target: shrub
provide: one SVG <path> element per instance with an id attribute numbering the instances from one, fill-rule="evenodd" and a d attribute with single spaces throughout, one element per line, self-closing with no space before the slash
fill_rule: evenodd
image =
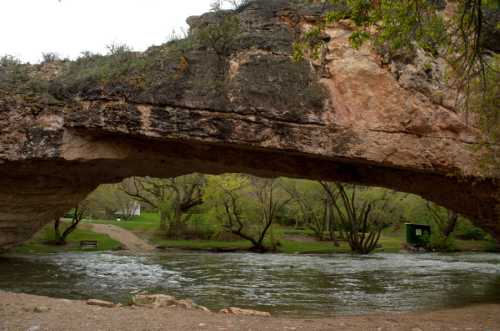
<path id="1" fill-rule="evenodd" d="M 56 62 L 61 60 L 59 55 L 56 53 L 51 52 L 47 53 L 42 53 L 42 62 L 43 64 Z"/>
<path id="2" fill-rule="evenodd" d="M 476 227 L 468 227 L 461 233 L 457 235 L 457 238 L 464 240 L 484 240 L 486 236 L 486 233 L 480 229 Z"/>
<path id="3" fill-rule="evenodd" d="M 198 31 L 197 36 L 198 41 L 201 46 L 213 51 L 222 59 L 228 56 L 232 53 L 234 46 L 233 45 L 240 30 L 240 22 L 237 16 L 223 14 L 217 17 L 217 22 L 213 24 L 209 24 Z"/>
<path id="4" fill-rule="evenodd" d="M 0 56 L 0 89 L 13 92 L 24 97 L 28 96 L 39 95 L 47 96 L 46 92 L 48 91 L 48 81 L 40 76 L 31 65 L 22 63 L 20 60 L 13 56 L 9 55 Z"/>
<path id="5" fill-rule="evenodd" d="M 57 91 L 58 97 L 63 97 L 91 89 L 95 89 L 96 86 L 108 84 L 118 81 L 122 84 L 132 86 L 136 86 L 141 85 L 144 79 L 142 76 L 148 63 L 146 56 L 132 51 L 128 46 L 113 44 L 108 46 L 108 55 L 102 55 L 89 52 L 83 52 L 81 56 L 76 61 L 67 63 L 63 68 L 61 75 L 57 82 L 63 87 L 64 92 L 60 96 L 61 91 Z"/>
<path id="6" fill-rule="evenodd" d="M 16 66 L 21 64 L 21 61 L 17 58 L 15 56 L 9 55 L 5 55 L 1 57 L 0 58 L 0 67 L 6 68 L 9 67 Z"/>
<path id="7" fill-rule="evenodd" d="M 426 235 L 422 238 L 425 244 L 426 249 L 433 251 L 444 252 L 451 252 L 456 251 L 456 246 L 454 241 L 451 236 L 447 237 L 443 235 L 440 231 L 432 231 L 430 236 Z"/>
<path id="8" fill-rule="evenodd" d="M 494 239 L 490 238 L 489 237 L 485 250 L 489 252 L 500 252 L 500 243 L 497 243 Z"/>

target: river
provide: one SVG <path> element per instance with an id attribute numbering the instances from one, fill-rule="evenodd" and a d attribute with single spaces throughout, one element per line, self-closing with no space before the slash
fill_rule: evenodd
<path id="1" fill-rule="evenodd" d="M 191 298 L 197 303 L 212 309 L 234 306 L 269 311 L 277 315 L 296 316 L 325 316 L 368 313 L 390 311 L 414 311 L 456 307 L 479 303 L 500 303 L 500 254 L 375 254 L 367 256 L 356 256 L 347 254 L 327 255 L 298 255 L 229 253 L 225 254 L 177 252 L 136 256 L 123 254 L 101 253 L 68 253 L 39 256 L 25 255 L 0 257 L 0 290 L 74 299 L 95 298 L 127 303 L 133 293 L 141 292 L 170 294 L 180 298 Z"/>

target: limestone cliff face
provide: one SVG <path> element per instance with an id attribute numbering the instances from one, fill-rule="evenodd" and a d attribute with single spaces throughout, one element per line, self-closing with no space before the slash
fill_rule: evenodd
<path id="1" fill-rule="evenodd" d="M 13 245 L 27 239 L 42 226 L 70 208 L 100 183 L 118 181 L 129 176 L 175 176 L 196 171 L 208 173 L 245 172 L 263 176 L 291 176 L 383 186 L 418 194 L 473 218 L 480 225 L 500 238 L 500 226 L 496 209 L 498 186 L 494 178 L 483 177 L 479 164 L 479 133 L 463 121 L 446 96 L 432 88 L 436 85 L 421 79 L 418 65 L 403 67 L 385 63 L 368 45 L 356 51 L 349 46 L 348 38 L 351 32 L 347 23 L 329 27 L 325 36 L 327 47 L 320 61 L 292 62 L 292 43 L 323 10 L 320 5 L 294 6 L 288 1 L 256 0 L 236 12 L 226 11 L 189 18 L 192 34 L 189 39 L 151 48 L 143 54 L 117 54 L 108 58 L 96 57 L 73 63 L 54 63 L 26 68 L 28 78 L 9 84 L 11 74 L 4 68 L 0 69 L 0 170 L 2 182 L 0 189 L 0 247 Z"/>

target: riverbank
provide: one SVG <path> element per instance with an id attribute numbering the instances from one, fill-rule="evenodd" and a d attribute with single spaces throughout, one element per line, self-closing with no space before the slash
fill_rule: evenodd
<path id="1" fill-rule="evenodd" d="M 159 219 L 157 213 L 145 213 L 126 221 L 102 220 L 87 221 L 90 223 L 114 225 L 132 232 L 139 237 L 157 247 L 168 249 L 177 249 L 193 251 L 209 251 L 216 252 L 239 251 L 247 251 L 252 245 L 246 240 L 222 240 L 214 238 L 207 240 L 196 239 L 190 240 L 168 240 L 159 229 Z M 279 245 L 276 252 L 288 254 L 322 254 L 351 253 L 351 249 L 346 241 L 341 241 L 337 248 L 331 241 L 321 241 L 316 239 L 312 230 L 308 229 L 296 229 L 289 227 L 280 227 L 278 231 Z M 382 233 L 379 242 L 379 247 L 374 252 L 396 253 L 401 251 L 406 242 L 404 227 L 388 227 Z M 453 252 L 493 252 L 493 243 L 487 240 L 461 240 L 453 237 Z"/>
<path id="2" fill-rule="evenodd" d="M 156 214 L 146 213 L 145 215 L 125 221 L 84 220 L 77 230 L 68 237 L 68 244 L 64 246 L 56 246 L 50 243 L 54 238 L 53 230 L 51 223 L 44 228 L 32 239 L 13 250 L 18 253 L 32 253 L 39 254 L 80 251 L 79 240 L 94 240 L 98 242 L 98 247 L 93 251 L 102 251 L 126 249 L 139 252 L 151 251 L 155 248 L 168 251 L 175 250 L 221 252 L 236 252 L 248 251 L 251 246 L 250 241 L 240 240 L 203 240 L 199 239 L 187 240 L 168 240 L 159 230 L 159 221 Z M 334 246 L 331 241 L 320 241 L 315 238 L 311 230 L 298 230 L 290 228 L 282 228 L 279 242 L 276 253 L 295 254 L 325 254 L 352 253 L 346 241 L 341 241 L 339 246 Z M 405 244 L 403 229 L 388 228 L 383 232 L 379 241 L 379 247 L 373 252 L 378 253 L 396 253 L 401 251 Z M 493 251 L 492 243 L 486 240 L 465 240 L 453 239 L 454 252 L 489 252 Z"/>
<path id="3" fill-rule="evenodd" d="M 79 330 L 83 329 L 98 330 L 212 330 L 378 330 L 483 330 L 500 330 L 500 305 L 495 304 L 471 306 L 463 308 L 430 312 L 374 314 L 357 316 L 341 316 L 332 318 L 312 319 L 270 317 L 237 316 L 176 308 L 161 308 L 155 309 L 140 307 L 130 307 L 108 308 L 87 305 L 85 301 L 77 301 L 5 292 L 0 291 L 0 329 L 8 331 L 15 330 L 30 330 L 35 331 L 52 330 Z"/>

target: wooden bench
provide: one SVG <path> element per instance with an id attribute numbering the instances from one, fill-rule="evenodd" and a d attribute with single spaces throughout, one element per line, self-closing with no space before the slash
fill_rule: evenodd
<path id="1" fill-rule="evenodd" d="M 96 249 L 97 247 L 98 242 L 95 240 L 84 240 L 80 241 L 80 248 L 83 249 Z"/>

